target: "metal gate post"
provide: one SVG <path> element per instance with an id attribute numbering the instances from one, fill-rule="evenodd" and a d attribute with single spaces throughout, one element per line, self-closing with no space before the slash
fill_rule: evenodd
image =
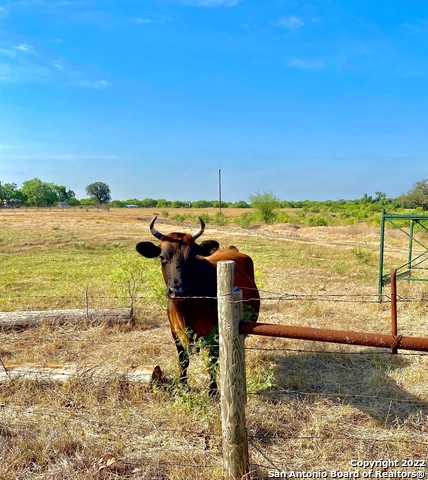
<path id="1" fill-rule="evenodd" d="M 410 274 L 409 272 L 410 277 L 411 275 L 412 267 L 413 247 L 414 227 L 414 220 L 410 220 L 410 230 L 409 249 L 408 262 Z"/>
<path id="2" fill-rule="evenodd" d="M 397 273 L 396 269 L 392 269 L 390 274 L 391 278 L 391 321 L 392 335 L 397 338 L 398 331 L 397 320 Z M 395 345 L 392 347 L 391 352 L 393 354 L 398 354 L 398 349 L 397 345 L 399 342 L 397 341 Z"/>
<path id="3" fill-rule="evenodd" d="M 383 280 L 383 270 L 384 258 L 385 228 L 385 211 L 386 210 L 382 209 L 381 218 L 381 230 L 380 245 L 379 264 L 379 268 L 378 291 L 378 300 L 380 304 L 382 302 Z"/>

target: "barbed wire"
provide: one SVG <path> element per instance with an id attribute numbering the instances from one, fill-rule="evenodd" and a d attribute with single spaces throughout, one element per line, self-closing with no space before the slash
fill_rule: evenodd
<path id="1" fill-rule="evenodd" d="M 61 332 L 56 331 L 51 335 L 45 333 L 44 340 L 36 339 L 30 337 L 24 338 L 26 330 L 23 325 L 0 325 L 0 335 L 4 334 L 3 345 L 12 344 L 17 341 L 19 344 L 36 345 L 53 341 L 62 341 L 70 343 L 82 343 L 93 342 L 93 338 L 82 338 L 82 330 L 76 333 L 75 329 L 82 327 L 111 326 L 111 319 L 104 322 L 91 319 L 80 319 L 77 321 L 66 321 L 58 323 L 54 319 L 46 322 L 41 321 L 38 325 L 31 324 L 30 326 L 34 328 L 47 325 L 54 328 L 61 327 Z M 374 356 L 379 355 L 390 355 L 390 349 L 386 347 L 381 349 L 377 348 L 372 351 L 363 351 L 327 350 L 284 347 L 271 347 L 245 346 L 245 350 L 249 352 L 256 351 L 287 353 L 286 352 L 306 354 L 345 355 L 370 355 Z M 120 343 L 135 345 L 136 337 L 127 339 L 122 337 L 121 339 L 101 337 L 96 339 L 97 345 L 107 345 Z M 151 339 L 145 346 L 152 347 L 165 347 L 172 348 L 176 346 L 173 341 L 163 341 Z M 218 343 L 206 344 L 195 339 L 192 339 L 192 346 L 198 350 L 216 348 L 220 347 Z M 428 356 L 428 352 L 410 352 L 399 349 L 400 356 L 417 357 Z M 134 335 L 139 332 L 143 338 L 147 332 L 146 330 L 139 331 L 135 329 L 131 331 Z M 73 353 L 73 349 L 66 349 L 62 348 L 61 353 Z M 125 321 L 117 324 L 116 326 L 121 327 L 129 322 Z M 66 330 L 67 326 L 74 329 L 70 331 Z M 123 335 L 129 334 L 129 331 L 124 331 Z"/>
<path id="2" fill-rule="evenodd" d="M 287 352 L 307 354 L 343 355 L 345 356 L 350 355 L 359 356 L 365 355 L 369 356 L 386 355 L 391 356 L 390 348 L 386 347 L 382 350 L 366 351 L 359 351 L 355 352 L 343 351 L 321 350 L 306 349 L 284 348 L 277 348 L 255 347 L 245 347 L 245 351 L 257 351 L 280 352 Z M 399 349 L 399 356 L 428 356 L 428 353 L 424 352 L 412 352 L 404 351 Z M 347 345 L 350 347 L 356 345 Z"/>
<path id="3" fill-rule="evenodd" d="M 409 437 L 391 438 L 378 438 L 368 437 L 346 436 L 329 436 L 325 437 L 321 436 L 314 436 L 310 435 L 308 436 L 281 436 L 281 440 L 287 441 L 304 440 L 332 440 L 349 441 L 356 442 L 354 441 L 369 442 L 390 443 L 394 443 L 409 442 Z M 428 442 L 418 441 L 412 437 L 411 444 L 417 444 L 423 446 L 428 446 Z M 263 435 L 263 439 L 275 438 L 275 435 Z"/>
<path id="4" fill-rule="evenodd" d="M 248 395 L 272 397 L 290 396 L 315 397 L 353 398 L 367 399 L 374 400 L 382 400 L 386 403 L 399 403 L 420 405 L 428 407 L 428 401 L 420 399 L 404 399 L 395 397 L 391 397 L 372 395 L 353 393 L 327 392 L 308 392 L 296 390 L 284 390 L 276 390 L 264 392 L 254 391 L 247 391 Z"/>
<path id="5" fill-rule="evenodd" d="M 395 443 L 407 441 L 409 437 L 404 437 L 399 435 L 387 438 L 356 436 L 354 435 L 327 437 L 320 435 L 281 435 L 281 440 L 324 440 L 333 438 L 337 440 L 374 442 Z M 157 422 L 145 413 L 143 417 L 147 424 L 151 425 L 154 431 L 161 433 L 174 433 L 186 435 L 193 435 L 200 438 L 207 436 L 220 438 L 223 434 L 214 432 L 215 431 L 169 428 L 164 428 L 163 423 Z M 36 414 L 42 414 L 46 416 L 58 419 L 58 411 L 52 412 L 51 409 L 44 407 L 37 407 L 33 413 Z M 259 437 L 252 432 L 251 428 L 246 428 L 249 439 L 258 441 Z M 8 405 L 1 405 L 0 408 L 3 412 L 8 409 L 16 411 L 19 408 Z M 412 437 L 412 442 L 424 446 L 428 446 L 428 442 L 424 441 L 420 441 Z M 88 416 L 84 421 L 98 425 L 98 421 L 92 419 Z M 276 435 L 269 435 L 263 434 L 263 439 L 278 436 Z M 22 416 L 17 422 L 14 416 L 14 423 L 23 423 Z M 21 410 L 27 409 L 29 406 L 22 406 Z M 141 428 L 139 424 L 135 424 L 135 428 Z M 73 417 L 76 417 L 76 412 L 73 412 Z M 368 398 L 375 398 L 373 395 Z M 378 398 L 385 398 L 379 396 Z"/>
<path id="6" fill-rule="evenodd" d="M 70 333 L 64 330 L 59 335 L 57 331 L 51 336 L 46 334 L 43 340 L 31 338 L 32 337 L 25 338 L 21 337 L 24 331 L 19 329 L 23 327 L 17 327 L 18 333 L 12 331 L 9 327 L 5 328 L 0 326 L 0 335 L 4 335 L 3 345 L 17 343 L 31 345 L 39 345 L 42 343 L 48 343 L 53 340 L 58 341 L 66 341 L 70 343 L 82 343 L 93 342 L 94 338 L 82 338 L 81 330 L 78 335 L 73 331 L 74 337 L 69 337 Z M 386 355 L 390 356 L 390 348 L 385 347 L 381 350 L 382 346 L 371 351 L 363 351 L 325 350 L 282 347 L 269 347 L 245 346 L 246 352 L 286 352 L 304 354 L 316 354 L 346 356 L 369 356 Z M 96 338 L 97 345 L 107 345 L 121 343 L 135 345 L 136 338 L 129 339 L 119 338 Z M 151 347 L 162 347 L 175 348 L 175 344 L 173 340 L 169 341 L 159 341 L 151 339 L 146 346 Z M 199 345 L 197 339 L 194 346 L 192 343 L 191 349 L 200 350 L 215 348 L 219 348 L 219 343 L 205 344 L 202 341 Z M 399 349 L 399 356 L 418 357 L 428 356 L 428 352 L 410 352 Z M 77 327 L 88 324 L 85 320 L 75 323 L 69 322 L 70 327 Z M 61 354 L 73 353 L 75 350 L 62 348 Z M 89 322 L 89 326 L 101 326 L 105 324 Z M 146 331 L 141 329 L 141 337 L 144 337 Z M 56 323 L 49 323 L 50 326 L 56 327 Z M 67 322 L 60 325 L 67 328 Z M 349 345 L 349 347 L 357 347 L 354 345 Z M 124 324 L 118 324 L 119 327 Z M 298 339 L 299 342 L 303 341 Z"/>
<path id="7" fill-rule="evenodd" d="M 59 382 L 72 379 L 81 382 L 95 381 L 100 383 L 115 380 L 123 380 L 131 384 L 139 381 L 133 378 L 133 372 L 139 367 L 117 370 L 111 368 L 107 371 L 100 371 L 102 364 L 94 365 L 82 365 L 72 371 L 59 371 L 53 368 L 51 372 L 48 366 L 40 365 L 41 370 L 35 366 L 31 368 L 27 368 L 26 372 L 14 372 L 16 366 L 10 371 L 5 363 L 0 359 L 0 365 L 6 374 L 8 380 L 26 380 L 30 374 L 36 375 L 32 379 L 36 381 L 44 382 L 48 381 L 58 383 L 54 381 L 59 378 Z M 254 391 L 248 390 L 247 395 L 256 397 L 279 398 L 287 396 L 290 397 L 320 397 L 365 399 L 370 400 L 381 400 L 385 403 L 406 404 L 413 404 L 428 407 L 428 401 L 424 399 L 391 397 L 354 393 L 330 392 L 307 391 L 284 389 L 272 389 L 267 391 Z M 168 390 L 162 389 L 163 382 L 162 378 L 150 384 L 155 388 L 142 393 L 154 397 L 163 393 L 168 395 Z M 179 430 L 171 429 L 170 432 L 183 431 Z M 188 433 L 198 433 L 189 431 Z"/>
<path id="8" fill-rule="evenodd" d="M 286 301 L 307 300 L 333 302 L 380 303 L 380 300 L 391 301 L 391 294 L 381 293 L 348 293 L 344 294 L 338 293 L 331 294 L 327 293 L 322 294 L 286 292 L 284 293 L 238 286 L 239 289 L 247 291 L 258 291 L 262 295 L 240 300 L 236 300 L 233 302 L 264 301 Z M 81 299 L 85 296 L 82 291 L 82 295 L 58 295 L 26 294 L 0 294 L 0 299 L 5 299 L 9 300 L 18 299 L 55 299 L 59 300 L 76 299 Z M 153 296 L 141 295 L 132 296 L 126 295 L 89 295 L 85 297 L 89 300 L 123 300 L 132 301 L 153 300 Z M 428 296 L 414 297 L 413 296 L 407 297 L 397 294 L 397 301 L 402 302 L 428 302 Z M 179 297 L 180 300 L 204 299 L 213 300 L 218 300 L 217 296 L 196 296 L 191 296 Z M 224 296 L 232 295 L 228 294 Z"/>
<path id="9" fill-rule="evenodd" d="M 220 466 L 218 465 L 210 464 L 206 465 L 196 464 L 178 463 L 168 462 L 161 460 L 158 462 L 150 462 L 146 461 L 138 462 L 132 462 L 126 461 L 120 462 L 124 465 L 127 465 L 136 468 L 143 466 L 154 467 L 152 466 L 159 467 L 170 467 L 193 468 L 211 468 L 209 469 L 215 468 Z"/>
<path id="10" fill-rule="evenodd" d="M 333 439 L 343 441 L 357 441 L 368 442 L 391 443 L 400 443 L 404 441 L 409 441 L 409 437 L 404 435 L 395 435 L 387 438 L 382 437 L 347 435 L 330 435 L 326 436 L 318 435 L 297 435 L 280 435 L 281 441 L 310 440 L 329 440 Z M 151 432 L 165 433 L 166 434 L 172 433 L 186 435 L 192 435 L 199 438 L 210 437 L 221 438 L 223 434 L 208 430 L 176 429 L 164 428 L 162 423 L 155 421 L 145 413 L 143 419 L 152 427 Z M 25 421 L 23 416 L 29 405 L 15 406 L 1 404 L 0 409 L 4 413 L 3 420 L 7 419 L 7 410 L 12 410 L 14 414 L 19 410 L 20 414 L 19 419 L 14 415 L 12 424 L 26 426 L 30 423 Z M 31 416 L 41 415 L 58 420 L 59 411 L 57 407 L 52 407 L 52 409 L 45 407 L 37 407 L 30 412 Z M 249 441 L 260 441 L 262 444 L 264 439 L 277 438 L 278 434 L 269 435 L 264 433 L 260 438 L 251 428 L 244 427 Z M 424 446 L 428 446 L 428 442 L 419 440 L 415 436 L 413 431 L 412 436 L 412 443 Z M 89 415 L 84 418 L 84 422 L 98 426 L 100 421 L 92 419 Z M 82 418 L 74 411 L 69 411 L 70 417 L 76 420 L 82 421 Z M 133 424 L 136 430 L 142 427 L 136 420 Z M 420 435 L 424 436 L 422 431 Z"/>
<path id="11" fill-rule="evenodd" d="M 354 443 L 357 441 L 371 443 L 400 443 L 409 441 L 408 437 L 406 438 L 379 438 L 367 437 L 345 436 L 321 437 L 323 436 L 281 436 L 281 441 L 297 441 L 301 440 L 310 441 L 324 441 L 326 440 L 331 441 L 332 439 L 342 441 L 351 441 Z M 248 435 L 248 441 L 250 446 L 265 460 L 270 464 L 268 465 L 264 465 L 251 463 L 251 467 L 260 467 L 265 469 L 269 469 L 272 467 L 279 472 L 284 471 L 284 469 L 277 466 L 269 457 L 266 453 L 261 450 L 260 446 L 256 445 L 253 440 L 257 440 L 257 437 Z M 412 438 L 412 444 L 415 444 L 423 446 L 428 446 L 427 442 L 418 441 Z M 264 435 L 263 439 L 277 438 L 277 435 Z"/>
<path id="12" fill-rule="evenodd" d="M 268 461 L 270 465 L 274 467 L 275 470 L 280 471 L 282 470 L 282 468 L 278 468 L 273 462 L 265 453 L 261 451 L 261 449 L 257 446 L 255 444 L 252 440 L 252 437 L 249 435 L 247 436 L 249 445 L 254 449 L 262 456 L 264 460 Z M 268 468 L 270 467 L 264 466 L 264 468 Z"/>

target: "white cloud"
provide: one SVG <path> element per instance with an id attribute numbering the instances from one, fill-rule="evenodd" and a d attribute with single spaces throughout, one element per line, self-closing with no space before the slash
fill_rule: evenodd
<path id="1" fill-rule="evenodd" d="M 132 19 L 132 23 L 140 25 L 147 24 L 151 24 L 155 23 L 155 21 L 151 19 L 147 18 L 136 17 Z"/>
<path id="2" fill-rule="evenodd" d="M 425 21 L 417 21 L 413 23 L 406 22 L 402 24 L 402 26 L 407 34 L 411 34 L 412 35 L 422 33 L 426 33 L 428 29 L 428 21 L 424 20 Z"/>
<path id="3" fill-rule="evenodd" d="M 0 63 L 0 82 L 5 83 L 13 83 L 36 82 L 45 82 L 50 78 L 50 74 L 49 70 L 44 67 L 40 65 L 32 65 L 14 64 Z"/>
<path id="4" fill-rule="evenodd" d="M 56 68 L 57 70 L 61 70 L 61 71 L 65 70 L 65 69 L 62 63 L 60 62 L 62 61 L 52 61 L 52 66 Z"/>
<path id="5" fill-rule="evenodd" d="M 147 17 L 135 17 L 130 19 L 130 22 L 136 25 L 149 25 L 160 24 L 164 24 L 174 19 L 171 16 L 167 15 L 157 15 L 153 18 Z"/>
<path id="6" fill-rule="evenodd" d="M 16 57 L 17 53 L 15 50 L 8 48 L 0 48 L 0 55 L 3 55 L 11 58 Z"/>
<path id="7" fill-rule="evenodd" d="M 290 30 L 297 30 L 303 27 L 304 23 L 301 19 L 295 16 L 282 16 L 277 23 L 277 25 L 285 29 Z"/>
<path id="8" fill-rule="evenodd" d="M 29 55 L 31 54 L 35 54 L 36 52 L 34 47 L 30 45 L 26 44 L 19 44 L 21 45 L 9 46 L 3 46 L 0 50 L 0 55 L 3 55 L 11 58 L 15 58 L 19 56 L 19 54 Z"/>
<path id="9" fill-rule="evenodd" d="M 100 80 L 92 81 L 85 80 L 80 82 L 79 81 L 79 85 L 83 87 L 91 88 L 96 89 L 104 89 L 109 87 L 110 83 L 109 82 L 104 80 Z"/>
<path id="10" fill-rule="evenodd" d="M 70 79 L 75 79 L 71 83 L 81 87 L 96 89 L 105 89 L 109 87 L 110 83 L 104 79 L 94 80 L 90 80 L 88 72 L 84 72 L 74 69 L 67 65 L 66 61 L 60 57 L 52 58 L 36 51 L 35 47 L 26 43 L 13 45 L 0 44 L 0 83 L 10 83 L 49 82 L 70 83 Z"/>
<path id="11" fill-rule="evenodd" d="M 35 50 L 33 46 L 26 44 L 19 44 L 21 45 L 13 46 L 13 49 L 25 54 L 34 54 L 35 52 Z"/>
<path id="12" fill-rule="evenodd" d="M 321 70 L 326 67 L 325 66 L 324 62 L 322 59 L 308 60 L 297 59 L 293 59 L 288 62 L 288 66 L 292 68 L 294 68 L 306 70 Z"/>
<path id="13" fill-rule="evenodd" d="M 26 43 L 22 43 L 14 45 L 0 45 L 0 57 L 3 57 L 0 66 L 0 83 L 15 83 L 44 82 L 48 81 L 51 77 L 51 69 L 43 57 L 39 55 L 34 47 Z"/>

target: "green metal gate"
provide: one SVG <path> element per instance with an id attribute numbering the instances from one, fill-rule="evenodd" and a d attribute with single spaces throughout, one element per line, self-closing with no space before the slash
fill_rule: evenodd
<path id="1" fill-rule="evenodd" d="M 419 239 L 415 238 L 415 227 L 420 225 L 420 231 L 428 233 L 428 215 L 412 214 L 396 214 L 386 213 L 383 209 L 381 220 L 380 254 L 379 259 L 379 277 L 378 292 L 380 300 L 382 294 L 383 286 L 391 283 L 391 273 L 384 273 L 385 234 L 385 228 L 388 223 L 402 232 L 408 237 L 408 248 L 407 261 L 399 267 L 394 267 L 397 272 L 397 278 L 410 281 L 428 281 L 428 273 L 423 272 L 424 270 L 428 271 L 428 263 L 424 264 L 428 259 L 428 247 Z M 415 243 L 420 248 L 417 254 L 414 253 L 414 247 Z"/>

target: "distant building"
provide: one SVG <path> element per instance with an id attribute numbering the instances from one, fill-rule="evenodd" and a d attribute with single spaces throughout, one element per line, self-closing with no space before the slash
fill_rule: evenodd
<path id="1" fill-rule="evenodd" d="M 5 207 L 15 208 L 19 208 L 19 205 L 18 205 L 16 200 L 12 199 L 13 200 L 4 199 L 3 202 L 0 202 L 0 207 L 4 206 Z"/>

